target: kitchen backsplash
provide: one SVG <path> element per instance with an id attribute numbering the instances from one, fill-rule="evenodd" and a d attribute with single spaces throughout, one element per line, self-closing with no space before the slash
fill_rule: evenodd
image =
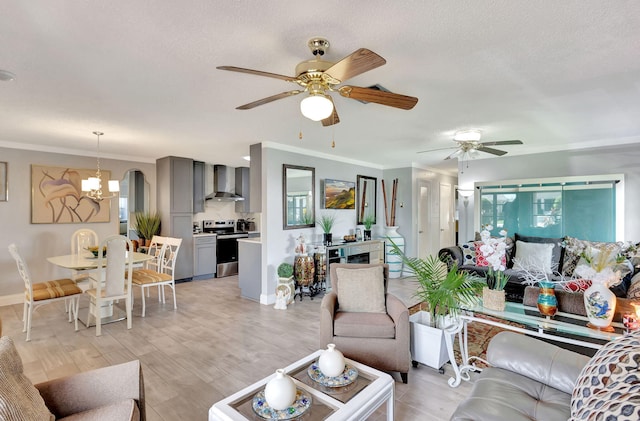
<path id="1" fill-rule="evenodd" d="M 201 224 L 203 220 L 225 220 L 234 219 L 232 220 L 242 219 L 255 218 L 256 226 L 256 231 L 260 230 L 260 213 L 239 213 L 235 211 L 235 202 L 211 201 L 207 201 L 205 207 L 205 212 L 198 213 L 194 214 L 193 221 Z"/>

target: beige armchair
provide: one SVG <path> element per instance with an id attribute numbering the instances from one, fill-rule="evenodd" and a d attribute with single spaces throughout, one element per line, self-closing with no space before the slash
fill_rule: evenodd
<path id="1" fill-rule="evenodd" d="M 332 290 L 324 296 L 321 306 L 320 345 L 323 349 L 328 343 L 333 343 L 346 357 L 384 371 L 399 371 L 404 384 L 408 382 L 408 372 L 411 365 L 409 316 L 407 307 L 394 295 L 387 293 L 387 284 L 389 269 L 387 264 L 330 264 L 330 275 Z"/>
<path id="2" fill-rule="evenodd" d="M 103 420 L 118 421 L 146 421 L 144 384 L 140 362 L 136 360 L 121 364 L 97 369 L 32 385 L 23 372 L 22 362 L 11 339 L 5 336 L 0 339 L 0 369 L 3 375 L 0 381 L 0 419 L 30 420 L 67 419 L 93 421 Z"/>

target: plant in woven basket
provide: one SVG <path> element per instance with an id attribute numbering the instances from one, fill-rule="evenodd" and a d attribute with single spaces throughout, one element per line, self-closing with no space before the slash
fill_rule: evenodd
<path id="1" fill-rule="evenodd" d="M 457 264 L 453 263 L 449 269 L 446 263 L 435 256 L 430 256 L 425 259 L 406 256 L 392 240 L 390 240 L 392 253 L 400 256 L 405 266 L 405 270 L 415 277 L 419 287 L 414 295 L 428 305 L 432 324 L 436 320 L 436 316 L 451 315 L 455 317 L 459 312 L 462 303 L 474 303 L 485 284 L 480 278 L 465 271 L 459 270 Z"/>

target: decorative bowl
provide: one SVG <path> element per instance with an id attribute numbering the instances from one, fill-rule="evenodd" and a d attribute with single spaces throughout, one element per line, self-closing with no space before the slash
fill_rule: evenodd
<path id="1" fill-rule="evenodd" d="M 90 251 L 97 259 L 98 255 L 99 247 L 97 246 L 91 246 L 93 247 L 88 247 L 87 250 Z M 103 257 L 106 256 L 107 252 L 106 246 L 103 250 Z"/>

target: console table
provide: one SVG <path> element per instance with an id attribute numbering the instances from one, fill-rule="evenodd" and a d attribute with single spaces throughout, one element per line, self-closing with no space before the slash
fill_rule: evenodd
<path id="1" fill-rule="evenodd" d="M 445 340 L 450 361 L 455 375 L 447 381 L 451 387 L 457 387 L 463 379 L 467 382 L 470 378 L 469 373 L 482 370 L 473 363 L 473 360 L 482 360 L 476 356 L 469 356 L 468 349 L 467 324 L 475 322 L 487 324 L 541 338 L 549 339 L 559 342 L 595 349 L 599 349 L 604 343 L 622 335 L 625 327 L 619 323 L 613 323 L 616 332 L 605 332 L 587 327 L 588 319 L 584 316 L 568 313 L 559 312 L 552 318 L 541 316 L 537 308 L 526 306 L 519 303 L 507 302 L 504 311 L 497 311 L 484 308 L 481 300 L 475 306 L 463 311 L 456 323 L 445 329 Z M 454 345 L 456 333 L 459 341 L 462 363 L 459 367 L 454 354 Z M 526 327 L 518 327 L 501 322 L 501 320 L 515 322 Z M 478 317 L 478 315 L 492 316 L 496 321 Z"/>
<path id="2" fill-rule="evenodd" d="M 337 243 L 330 246 L 326 246 L 325 252 L 327 265 L 325 279 L 327 289 L 330 289 L 330 272 L 329 268 L 332 263 L 385 263 L 385 241 L 380 239 L 373 240 Z"/>

